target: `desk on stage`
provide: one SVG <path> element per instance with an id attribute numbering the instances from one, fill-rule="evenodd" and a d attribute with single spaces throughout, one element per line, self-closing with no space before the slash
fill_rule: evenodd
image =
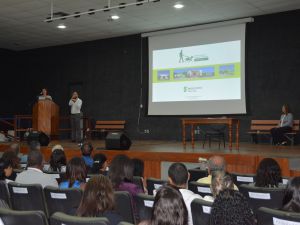
<path id="1" fill-rule="evenodd" d="M 232 118 L 183 118 L 181 119 L 182 123 L 182 140 L 184 148 L 186 145 L 186 127 L 189 126 L 191 127 L 191 137 L 192 147 L 194 148 L 195 143 L 194 142 L 194 131 L 195 126 L 200 125 L 206 125 L 223 124 L 228 126 L 229 134 L 229 149 L 232 150 L 232 138 L 233 128 L 234 124 L 236 128 L 236 149 L 239 149 L 239 132 L 240 122 L 238 119 Z"/>

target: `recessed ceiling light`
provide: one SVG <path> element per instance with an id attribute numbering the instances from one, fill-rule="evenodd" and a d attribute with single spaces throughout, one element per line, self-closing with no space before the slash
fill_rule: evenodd
<path id="1" fill-rule="evenodd" d="M 185 6 L 183 4 L 178 2 L 179 3 L 175 3 L 173 7 L 177 9 L 181 9 Z"/>
<path id="2" fill-rule="evenodd" d="M 111 18 L 113 20 L 118 20 L 120 17 L 117 15 L 112 15 Z"/>
<path id="3" fill-rule="evenodd" d="M 59 29 L 66 29 L 66 25 L 62 24 L 60 24 L 56 27 Z"/>

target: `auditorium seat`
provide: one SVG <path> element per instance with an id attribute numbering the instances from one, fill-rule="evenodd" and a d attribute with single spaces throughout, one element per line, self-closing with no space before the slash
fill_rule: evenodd
<path id="1" fill-rule="evenodd" d="M 18 211 L 5 208 L 0 208 L 0 224 L 9 225 L 23 225 L 21 224 L 28 225 L 48 225 L 48 223 L 47 219 L 45 215 L 42 211 Z"/>
<path id="2" fill-rule="evenodd" d="M 189 169 L 188 172 L 190 173 L 190 177 L 189 182 L 194 181 L 196 181 L 201 178 L 209 176 L 208 175 L 208 174 L 207 170 L 193 169 Z"/>
<path id="3" fill-rule="evenodd" d="M 43 173 L 45 173 L 51 175 L 53 178 L 57 180 L 58 184 L 62 181 L 63 181 L 65 177 L 65 173 L 55 172 L 51 172 L 47 171 Z"/>
<path id="4" fill-rule="evenodd" d="M 254 211 L 254 213 L 256 213 L 259 207 L 266 207 L 276 209 L 281 208 L 282 204 L 285 188 L 267 188 L 257 187 L 250 185 L 244 184 L 239 187 L 240 192 L 247 198 L 250 205 Z"/>
<path id="5" fill-rule="evenodd" d="M 43 189 L 41 185 L 39 184 L 21 184 L 14 182 L 10 182 L 9 184 L 8 182 L 8 187 L 11 198 L 11 204 L 13 209 L 16 210 L 39 210 L 44 212 L 48 218 L 48 214 L 45 201 Z"/>
<path id="6" fill-rule="evenodd" d="M 115 198 L 116 210 L 122 217 L 124 221 L 135 224 L 135 221 L 133 208 L 132 201 L 131 197 L 129 193 L 125 191 L 115 191 L 114 194 Z"/>
<path id="7" fill-rule="evenodd" d="M 300 224 L 300 213 L 287 212 L 285 211 L 277 210 L 264 207 L 260 207 L 257 212 L 257 215 L 258 225 L 267 225 L 280 224 L 293 225 Z"/>
<path id="8" fill-rule="evenodd" d="M 79 189 L 74 188 L 64 189 L 60 189 L 53 187 L 49 187 L 49 186 L 44 188 L 44 192 L 47 206 L 49 215 L 50 217 L 53 213 L 58 212 L 70 213 L 70 210 L 78 207 L 80 203 L 82 195 L 82 191 Z"/>
<path id="9" fill-rule="evenodd" d="M 99 225 L 109 225 L 109 222 L 107 218 L 103 217 L 81 217 L 68 215 L 64 213 L 60 212 L 55 212 L 50 218 L 50 224 L 53 225 L 88 225 L 92 224 Z"/>
<path id="10" fill-rule="evenodd" d="M 194 182 L 189 182 L 188 187 L 188 189 L 197 194 L 201 195 L 202 197 L 207 196 L 207 195 L 212 196 L 211 189 L 210 190 L 210 185 L 208 184 L 200 183 L 193 181 Z"/>
<path id="11" fill-rule="evenodd" d="M 121 222 L 117 224 L 120 225 L 135 225 L 127 222 Z"/>
<path id="12" fill-rule="evenodd" d="M 140 221 L 145 220 L 149 220 L 151 217 L 152 209 L 154 202 L 154 196 L 150 195 L 148 195 L 140 193 L 136 197 L 136 202 L 139 219 Z"/>
<path id="13" fill-rule="evenodd" d="M 256 175 L 254 174 L 250 174 L 234 173 L 230 173 L 230 174 L 232 177 L 234 184 L 238 187 L 243 184 L 245 184 L 254 183 L 256 180 Z"/>
<path id="14" fill-rule="evenodd" d="M 201 199 L 196 199 L 192 201 L 191 205 L 191 209 L 193 221 L 193 225 L 208 225 L 209 223 L 209 219 L 211 211 L 211 208 L 213 203 L 211 202 L 205 201 Z"/>
<path id="15" fill-rule="evenodd" d="M 7 185 L 5 181 L 0 181 L 0 199 L 6 202 L 7 205 L 11 206 L 10 199 L 10 198 Z"/>
<path id="16" fill-rule="evenodd" d="M 154 178 L 147 178 L 146 181 L 148 193 L 149 195 L 153 195 L 153 191 L 158 189 L 163 185 L 167 183 L 167 181 Z"/>
<path id="17" fill-rule="evenodd" d="M 141 190 L 144 190 L 143 178 L 138 176 L 134 176 L 133 179 L 133 183 L 137 185 Z"/>

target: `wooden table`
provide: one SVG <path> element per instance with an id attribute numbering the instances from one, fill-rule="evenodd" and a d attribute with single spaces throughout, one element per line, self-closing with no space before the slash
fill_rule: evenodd
<path id="1" fill-rule="evenodd" d="M 238 119 L 232 118 L 225 118 L 221 117 L 223 118 L 183 118 L 181 119 L 182 123 L 182 138 L 183 146 L 186 147 L 186 128 L 187 126 L 191 126 L 191 137 L 192 147 L 194 148 L 195 143 L 194 142 L 194 134 L 195 126 L 200 125 L 206 125 L 223 124 L 228 126 L 229 132 L 229 149 L 232 150 L 232 132 L 234 124 L 236 127 L 236 149 L 239 149 L 239 132 L 240 122 Z"/>

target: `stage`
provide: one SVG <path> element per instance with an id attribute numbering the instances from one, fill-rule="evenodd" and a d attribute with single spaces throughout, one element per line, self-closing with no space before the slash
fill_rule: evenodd
<path id="1" fill-rule="evenodd" d="M 233 145 L 233 149 L 229 151 L 228 142 L 225 148 L 222 146 L 219 148 L 217 143 L 213 142 L 210 148 L 207 143 L 204 149 L 201 142 L 197 141 L 195 142 L 195 146 L 193 149 L 190 142 L 187 142 L 186 148 L 184 148 L 182 142 L 176 141 L 141 140 L 133 140 L 131 148 L 127 151 L 113 150 L 105 150 L 105 140 L 90 140 L 90 141 L 94 147 L 94 154 L 99 152 L 106 154 L 110 161 L 116 154 L 125 154 L 132 158 L 140 158 L 145 161 L 145 177 L 155 177 L 160 178 L 161 174 L 161 166 L 162 162 L 178 162 L 197 163 L 199 157 L 209 158 L 210 156 L 218 154 L 224 156 L 228 164 L 228 170 L 232 172 L 249 173 L 255 173 L 257 165 L 262 158 L 269 157 L 276 158 L 282 168 L 283 174 L 285 176 L 292 176 L 300 174 L 300 150 L 300 146 L 273 146 L 269 144 L 257 144 L 241 142 L 240 145 L 239 150 L 235 149 L 235 145 Z M 64 147 L 67 157 L 80 156 L 80 150 L 78 145 L 67 140 L 54 140 L 46 147 L 42 147 L 42 151 L 45 156 L 45 161 L 49 160 L 51 149 L 55 144 L 60 144 Z M 21 152 L 26 154 L 27 150 L 26 142 L 21 142 Z M 10 143 L 1 143 L 0 148 L 2 151 L 8 147 Z"/>

